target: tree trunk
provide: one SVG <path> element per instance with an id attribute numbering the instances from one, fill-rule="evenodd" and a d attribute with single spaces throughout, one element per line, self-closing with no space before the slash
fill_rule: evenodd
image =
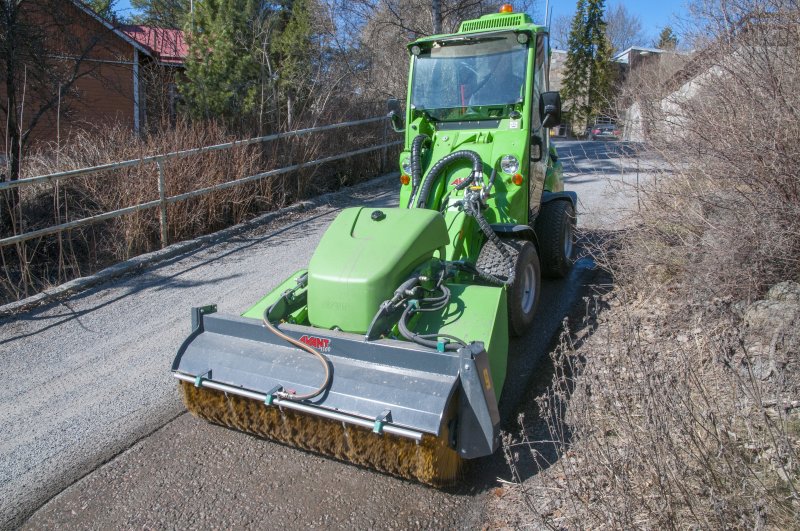
<path id="1" fill-rule="evenodd" d="M 291 132 L 293 125 L 293 114 L 294 100 L 293 95 L 291 89 L 287 95 L 287 130 Z"/>
<path id="2" fill-rule="evenodd" d="M 442 34 L 442 19 L 441 4 L 441 0 L 432 0 L 431 7 L 431 13 L 433 29 L 433 34 Z"/>
<path id="3" fill-rule="evenodd" d="M 7 99 L 7 132 L 9 143 L 9 152 L 5 154 L 7 158 L 6 167 L 8 174 L 4 175 L 6 181 L 15 181 L 19 179 L 20 169 L 20 128 L 17 119 L 18 114 L 16 98 L 15 73 L 15 55 L 12 42 L 6 45 L 12 48 L 7 51 L 8 60 L 6 65 L 7 69 L 5 82 Z M 19 205 L 19 192 L 17 188 L 4 191 L 0 208 L 0 230 L 6 234 L 11 234 L 15 225 L 14 217 Z"/>

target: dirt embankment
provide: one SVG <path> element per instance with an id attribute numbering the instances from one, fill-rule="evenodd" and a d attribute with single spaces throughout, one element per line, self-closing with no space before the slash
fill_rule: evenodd
<path id="1" fill-rule="evenodd" d="M 760 528 L 784 528 L 797 526 L 796 488 L 800 471 L 796 459 L 800 441 L 800 283 L 782 282 L 773 286 L 763 298 L 753 302 L 715 300 L 687 319 L 676 319 L 674 304 L 655 296 L 632 300 L 619 289 L 590 302 L 582 331 L 566 337 L 554 355 L 555 371 L 551 386 L 528 408 L 519 433 L 507 437 L 507 452 L 516 482 L 497 490 L 488 508 L 487 519 L 491 528 L 573 528 L 604 526 L 623 528 L 698 524 L 705 527 L 745 526 Z M 531 420 L 543 416 L 544 427 Z"/>
<path id="2" fill-rule="evenodd" d="M 566 336 L 554 356 L 554 377 L 531 411 L 543 417 L 545 428 L 537 431 L 533 422 L 507 442 L 517 484 L 500 490 L 490 520 L 495 525 L 571 528 L 796 528 L 800 526 L 800 411 L 799 323 L 800 307 L 800 187 L 798 183 L 800 120 L 795 109 L 800 108 L 800 12 L 795 3 L 781 0 L 692 1 L 689 6 L 701 48 L 677 74 L 658 61 L 628 77 L 627 99 L 634 104 L 647 138 L 647 147 L 670 165 L 652 181 L 636 183 L 637 206 L 615 238 L 594 250 L 595 259 L 613 278 L 614 288 L 596 302 L 590 301 L 587 319 L 596 323 Z"/>

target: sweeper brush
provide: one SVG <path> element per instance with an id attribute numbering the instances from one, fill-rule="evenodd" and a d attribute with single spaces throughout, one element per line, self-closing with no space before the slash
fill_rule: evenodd
<path id="1" fill-rule="evenodd" d="M 188 410 L 197 416 L 217 424 L 352 463 L 373 468 L 382 472 L 436 486 L 451 484 L 459 476 L 463 461 L 447 442 L 446 434 L 442 437 L 424 436 L 421 442 L 401 437 L 389 435 L 378 437 L 369 429 L 338 422 L 319 417 L 276 408 L 268 408 L 254 400 L 196 387 L 188 382 L 181 382 L 181 393 Z"/>
<path id="2" fill-rule="evenodd" d="M 434 486 L 455 482 L 465 461 L 492 454 L 500 444 L 498 403 L 505 380 L 509 335 L 523 335 L 535 318 L 541 275 L 564 276 L 570 266 L 576 195 L 563 190 L 562 170 L 547 130 L 560 124 L 559 94 L 546 91 L 546 29 L 506 9 L 502 13 L 464 22 L 457 34 L 429 37 L 410 43 L 411 79 L 404 119 L 397 100 L 389 101 L 391 125 L 405 136 L 405 149 L 400 156 L 400 206 L 395 208 L 347 208 L 338 215 L 324 234 L 306 269 L 296 272 L 240 316 L 219 314 L 215 305 L 192 309 L 192 332 L 180 347 L 172 367 L 188 411 L 208 421 L 321 454 Z"/>

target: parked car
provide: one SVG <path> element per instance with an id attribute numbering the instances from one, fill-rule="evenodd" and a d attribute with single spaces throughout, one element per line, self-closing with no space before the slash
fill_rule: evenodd
<path id="1" fill-rule="evenodd" d="M 599 124 L 592 127 L 590 136 L 591 140 L 621 140 L 622 132 L 618 125 L 614 124 Z"/>

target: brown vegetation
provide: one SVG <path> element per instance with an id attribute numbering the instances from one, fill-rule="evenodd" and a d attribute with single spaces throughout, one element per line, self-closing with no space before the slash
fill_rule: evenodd
<path id="1" fill-rule="evenodd" d="M 56 284 L 91 273 L 112 263 L 157 249 L 161 246 L 158 208 L 150 208 L 117 218 L 0 249 L 3 271 L 0 281 L 0 302 L 19 299 Z M 390 168 L 396 151 L 390 150 L 384 168 L 380 150 L 345 160 L 307 168 L 222 190 L 168 205 L 168 242 L 179 241 L 217 230 L 300 199 L 356 183 Z M 164 164 L 166 195 L 170 196 L 241 178 L 265 171 L 379 144 L 384 141 L 384 124 L 376 123 L 168 160 Z M 158 199 L 158 168 L 153 162 L 126 168 L 22 188 L 20 195 L 20 219 L 15 220 L 18 234 Z M 99 134 L 83 133 L 58 146 L 54 144 L 46 145 L 25 160 L 24 177 L 40 175 L 232 141 L 237 139 L 214 124 L 180 122 L 175 126 L 141 139 L 122 126 Z M 378 109 L 373 105 L 364 107 L 363 113 L 378 114 Z"/>
<path id="2" fill-rule="evenodd" d="M 517 522 L 532 521 L 558 528 L 796 528 L 800 523 L 798 513 L 800 478 L 800 368 L 798 364 L 800 295 L 800 237 L 800 153 L 795 146 L 800 135 L 800 10 L 795 2 L 748 0 L 736 3 L 722 2 L 725 21 L 717 17 L 719 2 L 696 3 L 697 18 L 714 41 L 674 78 L 653 80 L 640 102 L 650 149 L 660 155 L 671 170 L 640 189 L 641 208 L 632 214 L 632 227 L 595 252 L 598 263 L 612 273 L 616 285 L 596 333 L 577 348 L 569 335 L 554 355 L 555 378 L 537 404 L 549 430 L 549 441 L 534 443 L 523 429 L 522 441 L 508 439 L 507 451 L 514 469 L 514 452 L 531 451 L 542 471 L 538 477 L 522 484 L 519 492 L 531 510 Z M 553 448 L 560 458 L 552 466 L 544 461 L 542 447 Z"/>

